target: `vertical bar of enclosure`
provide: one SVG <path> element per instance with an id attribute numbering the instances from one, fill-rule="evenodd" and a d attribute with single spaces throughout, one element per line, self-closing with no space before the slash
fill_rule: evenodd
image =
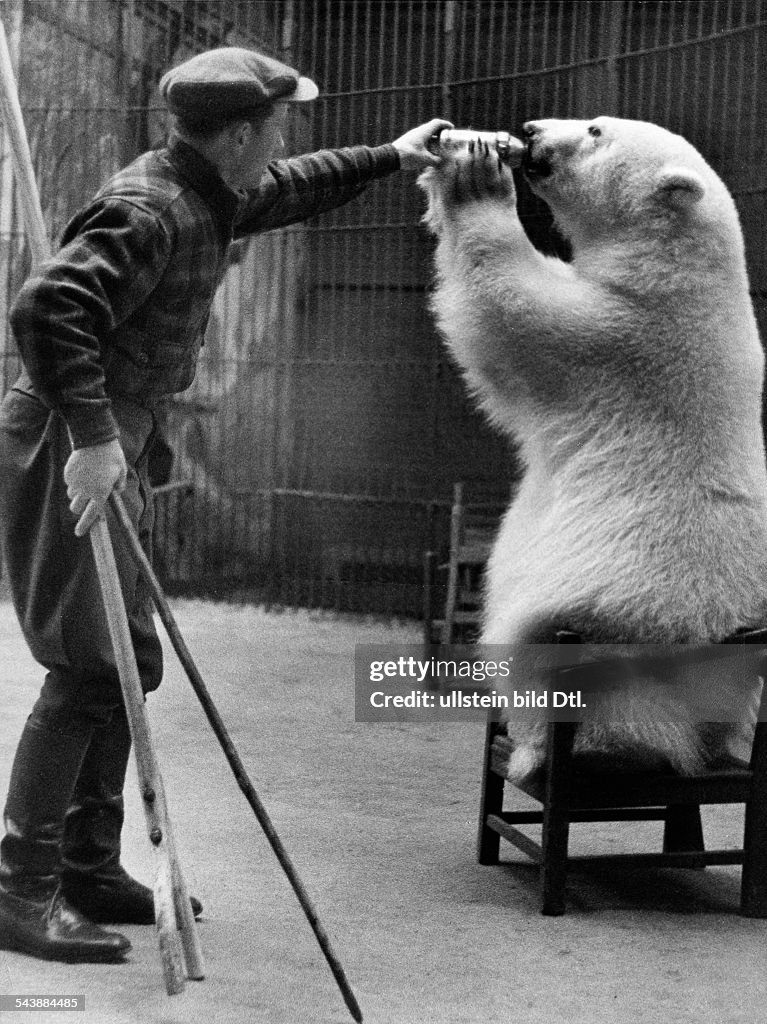
<path id="1" fill-rule="evenodd" d="M 718 94 L 718 98 L 721 105 L 719 111 L 712 113 L 711 133 L 714 138 L 714 132 L 720 141 L 720 150 L 725 161 L 731 148 L 727 146 L 727 139 L 732 129 L 731 111 L 734 105 L 731 89 L 732 52 L 736 41 L 732 37 L 731 32 L 733 25 L 733 0 L 723 0 L 721 14 L 724 21 L 722 46 L 723 52 L 720 64 L 720 80 Z"/>
<path id="2" fill-rule="evenodd" d="M 703 146 L 706 150 L 710 144 L 714 119 L 713 115 L 715 100 L 719 93 L 720 77 L 720 69 L 718 60 L 711 59 L 707 63 L 707 85 L 705 91 L 705 105 L 703 113 L 703 132 L 701 136 L 701 141 Z M 711 19 L 710 26 L 714 31 L 719 21 L 720 5 L 719 0 L 710 0 L 708 7 L 708 13 Z"/>
<path id="3" fill-rule="evenodd" d="M 662 58 L 664 67 L 662 94 L 662 102 L 658 104 L 658 120 L 661 125 L 670 129 L 674 130 L 673 112 L 676 98 L 672 86 L 672 69 L 679 56 L 677 51 L 673 46 L 676 18 L 677 5 L 672 5 L 663 14 L 665 20 L 664 25 L 663 37 L 667 44 Z"/>
<path id="4" fill-rule="evenodd" d="M 746 64 L 745 57 L 747 42 L 743 34 L 738 36 L 736 43 L 737 47 L 737 57 L 735 73 L 735 84 L 734 89 L 737 99 L 732 117 L 729 123 L 732 136 L 735 144 L 740 143 L 746 90 L 745 85 Z M 747 9 L 745 3 L 741 8 L 741 17 L 739 27 L 743 31 L 747 23 Z"/>
<path id="5" fill-rule="evenodd" d="M 441 19 L 442 41 L 441 68 L 441 115 L 448 120 L 454 120 L 454 109 L 452 80 L 455 72 L 456 48 L 455 38 L 456 32 L 456 23 L 459 6 L 456 0 L 444 0 Z M 436 334 L 433 338 L 431 351 L 430 396 L 431 414 L 430 419 L 431 449 L 435 454 L 440 450 L 441 435 L 441 403 L 442 383 L 445 371 L 445 356 Z M 435 68 L 440 67 L 435 62 Z"/>
<path id="6" fill-rule="evenodd" d="M 443 40 L 442 111 L 444 117 L 451 119 L 453 115 L 453 88 L 452 79 L 454 74 L 456 55 L 456 22 L 460 7 L 458 0 L 445 0 L 443 10 Z"/>
<path id="7" fill-rule="evenodd" d="M 577 108 L 577 90 L 576 81 L 579 71 L 574 66 L 576 58 L 576 49 L 579 39 L 586 39 L 589 43 L 589 50 L 584 51 L 590 55 L 591 42 L 590 23 L 591 5 L 582 5 L 582 7 L 569 7 L 570 23 L 570 30 L 568 50 L 568 62 L 569 68 L 567 84 L 566 107 L 568 117 L 577 117 L 580 113 Z"/>
<path id="8" fill-rule="evenodd" d="M 621 109 L 619 57 L 624 28 L 625 10 L 625 3 L 621 1 L 603 4 L 603 16 L 606 15 L 604 51 L 607 57 L 604 67 L 604 77 L 603 94 L 605 106 L 608 111 L 617 114 Z"/>

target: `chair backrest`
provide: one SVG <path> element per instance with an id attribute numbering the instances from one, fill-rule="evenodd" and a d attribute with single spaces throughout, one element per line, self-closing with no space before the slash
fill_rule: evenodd
<path id="1" fill-rule="evenodd" d="M 459 482 L 454 484 L 451 512 L 450 553 L 457 561 L 480 564 L 486 561 L 497 533 L 501 518 L 509 503 L 498 501 L 465 502 L 465 483 Z"/>

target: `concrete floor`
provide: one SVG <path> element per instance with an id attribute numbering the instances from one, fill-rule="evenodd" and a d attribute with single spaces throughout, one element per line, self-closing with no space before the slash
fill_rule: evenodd
<path id="1" fill-rule="evenodd" d="M 568 916 L 548 919 L 539 915 L 535 870 L 507 846 L 500 868 L 478 867 L 474 847 L 483 727 L 476 724 L 362 725 L 353 721 L 353 644 L 417 641 L 417 628 L 181 601 L 175 605 L 179 624 L 254 783 L 313 900 L 370 1024 L 759 1024 L 767 1001 L 767 923 L 738 917 L 739 869 L 572 875 Z M 153 928 L 126 927 L 134 947 L 127 964 L 99 966 L 51 964 L 0 951 L 0 994 L 84 994 L 79 1024 L 340 1024 L 351 1020 L 313 935 L 172 653 L 164 683 L 149 705 L 181 857 L 190 888 L 206 905 L 199 927 L 208 976 L 171 998 L 164 991 Z M 0 731 L 0 790 L 5 793 L 14 746 L 39 684 L 39 673 L 23 645 L 10 607 L 0 602 L 0 655 L 3 667 L 3 713 Z M 645 823 L 634 826 L 574 826 L 575 851 L 657 848 L 659 825 Z M 151 879 L 151 855 L 131 769 L 124 861 L 143 880 Z M 706 836 L 710 846 L 736 845 L 743 816 L 733 807 L 706 814 Z M 0 1020 L 59 1024 L 62 1012 L 0 1012 Z"/>

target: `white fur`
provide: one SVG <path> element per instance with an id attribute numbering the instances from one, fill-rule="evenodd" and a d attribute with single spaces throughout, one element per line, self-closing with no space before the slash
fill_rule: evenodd
<path id="1" fill-rule="evenodd" d="M 760 419 L 763 357 L 750 300 L 741 232 L 734 204 L 725 186 L 690 144 L 656 125 L 600 117 L 594 121 L 539 121 L 533 153 L 550 159 L 553 173 L 532 183 L 573 245 L 572 263 L 546 257 L 532 246 L 518 218 L 510 174 L 476 171 L 477 158 L 462 155 L 421 177 L 430 202 L 427 220 L 439 239 L 436 255 L 438 286 L 433 305 L 442 334 L 489 418 L 518 443 L 527 472 L 505 518 L 487 571 L 483 642 L 522 645 L 546 626 L 566 626 L 614 642 L 688 642 L 721 639 L 740 627 L 761 623 L 767 607 L 767 480 Z M 630 743 L 632 734 L 666 754 L 681 771 L 696 771 L 706 756 L 694 722 L 644 702 L 628 730 L 614 718 L 584 724 L 578 742 L 588 748 Z M 543 728 L 526 720 L 509 724 L 518 749 L 510 774 L 523 775 L 541 760 Z M 742 724 L 731 731 L 742 737 L 751 725 L 745 710 Z M 474 174 L 474 194 L 458 187 Z"/>

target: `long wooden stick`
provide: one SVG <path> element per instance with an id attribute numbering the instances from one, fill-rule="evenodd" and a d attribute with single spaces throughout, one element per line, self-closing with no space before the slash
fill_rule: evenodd
<path id="1" fill-rule="evenodd" d="M 189 899 L 176 853 L 161 777 L 152 739 L 108 526 L 102 514 L 90 529 L 90 538 L 133 742 L 148 832 L 155 854 L 154 905 L 163 972 L 168 994 L 176 994 L 184 989 L 184 964 L 188 977 L 198 979 L 204 976 L 203 960 Z M 0 19 L 0 106 L 11 149 L 33 263 L 37 265 L 51 254 L 4 26 Z"/>
<path id="2" fill-rule="evenodd" d="M 185 983 L 181 944 L 176 926 L 176 901 L 174 895 L 174 848 L 171 829 L 164 798 L 164 791 L 144 705 L 143 695 L 107 522 L 101 518 L 96 521 L 90 533 L 110 635 L 120 676 L 135 754 L 142 800 L 150 841 L 154 850 L 155 868 L 154 900 L 156 921 L 166 990 L 171 995 L 183 991 Z M 193 949 L 190 976 L 199 978 L 204 974 L 199 948 Z M 182 933 L 189 932 L 190 928 L 182 922 Z M 190 931 L 195 932 L 193 920 Z"/>
<path id="3" fill-rule="evenodd" d="M 4 24 L 0 19 L 0 105 L 5 129 L 11 148 L 15 173 L 24 216 L 27 238 L 35 266 L 51 253 L 46 230 L 21 109 Z"/>
<path id="4" fill-rule="evenodd" d="M 248 776 L 246 770 L 177 625 L 167 600 L 150 563 L 142 547 L 120 496 L 114 492 L 110 498 L 112 509 L 122 529 L 122 533 L 129 546 L 130 552 L 151 592 L 156 607 L 170 640 L 222 748 L 239 786 L 251 807 L 291 885 L 308 920 L 337 983 L 347 1006 L 355 1021 L 362 1022 L 362 1012 L 315 908 L 266 810 Z"/>

